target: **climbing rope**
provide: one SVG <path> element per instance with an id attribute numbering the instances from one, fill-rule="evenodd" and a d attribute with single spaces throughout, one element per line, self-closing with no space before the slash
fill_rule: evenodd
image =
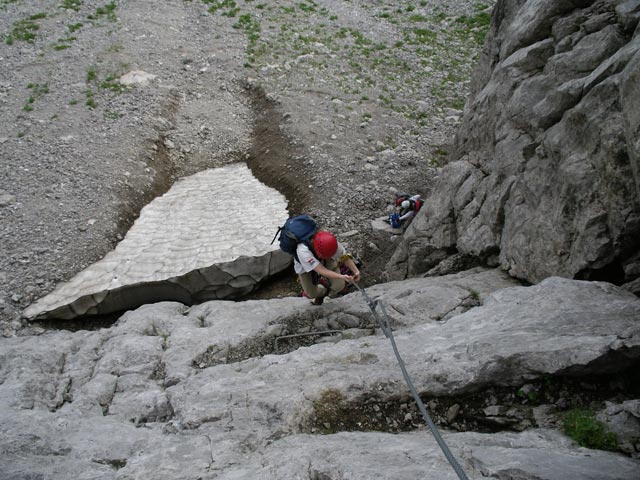
<path id="1" fill-rule="evenodd" d="M 445 456 L 456 473 L 460 480 L 468 480 L 468 478 L 458 463 L 434 424 L 429 415 L 413 384 L 398 350 L 389 322 L 389 319 L 383 304 L 380 300 L 374 300 L 359 286 L 355 282 L 351 282 L 360 292 L 363 296 L 369 308 L 385 335 L 390 341 L 395 355 L 400 367 L 405 380 L 418 407 L 426 423 Z M 383 320 L 377 310 L 378 305 L 384 318 Z"/>

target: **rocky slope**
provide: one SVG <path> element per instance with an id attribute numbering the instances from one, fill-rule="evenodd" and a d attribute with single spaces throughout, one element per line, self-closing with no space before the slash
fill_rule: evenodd
<path id="1" fill-rule="evenodd" d="M 501 206 L 492 195 L 512 192 L 492 161 L 494 145 L 484 138 L 472 113 L 483 90 L 496 115 L 483 117 L 488 138 L 507 107 L 477 85 L 456 145 L 469 157 L 437 170 L 455 129 L 473 55 L 482 39 L 488 6 L 466 2 L 317 1 L 291 2 L 178 1 L 102 3 L 66 0 L 55 2 L 2 1 L 7 69 L 2 70 L 3 108 L 2 143 L 8 162 L 3 171 L 2 224 L 5 319 L 13 319 L 30 300 L 105 252 L 149 198 L 165 190 L 176 177 L 243 159 L 259 178 L 286 193 L 292 209 L 312 211 L 366 259 L 365 276 L 387 261 L 382 241 L 372 246 L 366 228 L 371 217 L 384 211 L 391 187 L 428 192 L 432 175 L 440 178 L 426 209 L 414 221 L 393 260 L 401 277 L 418 275 L 458 249 L 462 254 L 445 260 L 432 273 L 460 270 L 479 261 L 495 265 L 503 261 L 502 249 L 466 250 L 461 239 L 489 244 L 495 233 L 477 218 L 466 231 L 458 207 L 477 203 L 481 213 Z M 191 307 L 170 301 L 143 306 L 103 325 L 94 321 L 29 325 L 8 322 L 0 342 L 0 478 L 192 479 L 237 478 L 294 479 L 457 478 L 423 422 L 406 385 L 393 352 L 364 296 L 356 292 L 315 307 L 298 297 L 237 302 L 213 301 Z M 609 283 L 580 281 L 554 276 L 527 287 L 500 269 L 472 268 L 456 274 L 421 277 L 367 287 L 379 315 L 388 315 L 406 369 L 468 478 L 570 479 L 636 479 L 640 470 L 639 336 L 640 298 Z M 575 42 L 616 20 L 611 39 L 633 45 L 634 2 L 585 2 L 498 1 L 490 35 L 524 63 L 549 60 L 549 42 L 536 37 L 562 17 L 576 20 Z M 560 432 L 575 414 L 583 414 L 597 438 L 585 449 Z M 152 81 L 122 90 L 114 80 L 130 69 L 156 75 Z M 481 85 L 506 65 L 482 62 L 478 78 Z M 489 152 L 475 171 L 469 145 L 477 143 Z M 615 149 L 622 137 L 609 134 L 597 145 Z M 603 125 L 603 132 L 616 131 L 617 113 Z M 610 253 L 622 263 L 623 237 Z M 622 189 L 607 197 L 615 213 Z M 526 43 L 545 46 L 529 58 Z M 22 88 L 24 72 L 40 75 Z M 624 128 L 632 124 L 634 111 L 626 110 Z M 506 221 L 501 209 L 491 226 Z M 632 232 L 628 223 L 621 222 L 619 231 Z M 466 177 L 465 189 L 451 186 Z M 634 173 L 621 162 L 619 171 Z"/>
<path id="2" fill-rule="evenodd" d="M 106 254 L 122 238 L 143 205 L 168 189 L 175 179 L 208 168 L 246 159 L 259 179 L 287 195 L 292 212 L 305 210 L 317 215 L 323 225 L 343 234 L 351 249 L 369 263 L 369 279 L 384 266 L 386 242 L 372 244 L 368 235 L 369 219 L 383 214 L 393 188 L 425 192 L 453 136 L 488 21 L 488 5 L 469 0 L 405 2 L 332 1 L 189 1 L 3 0 L 0 4 L 1 68 L 0 75 L 0 235 L 0 319 L 8 336 L 20 326 L 14 322 L 25 307 Z M 156 77 L 148 83 L 123 87 L 117 80 L 130 71 L 143 71 Z M 230 217 L 242 206 L 242 198 L 229 204 Z"/>
<path id="3" fill-rule="evenodd" d="M 640 123 L 637 106 L 640 95 L 640 36 L 638 28 L 640 5 L 637 1 L 497 2 L 492 24 L 455 145 L 458 160 L 445 167 L 423 214 L 418 218 L 388 267 L 391 279 L 427 271 L 450 253 L 456 252 L 492 265 L 499 265 L 514 276 L 535 283 L 551 275 L 612 281 L 638 291 L 640 245 L 640 188 L 638 143 Z"/>
<path id="4" fill-rule="evenodd" d="M 254 478 L 277 479 L 314 478 L 457 478 L 426 429 L 404 383 L 391 347 L 358 292 L 317 307 L 300 298 L 240 302 L 212 301 L 190 309 L 179 303 L 156 303 L 125 314 L 114 326 L 94 331 L 51 331 L 38 336 L 13 337 L 0 342 L 0 477 L 66 479 L 72 476 L 106 479 L 159 478 L 173 479 Z M 478 269 L 455 275 L 380 284 L 368 292 L 384 304 L 406 366 L 457 459 L 470 478 L 605 479 L 635 479 L 640 463 L 620 454 L 578 447 L 556 430 L 568 409 L 597 407 L 608 400 L 607 414 L 628 454 L 635 454 L 634 437 L 640 430 L 638 403 L 632 394 L 638 383 L 640 299 L 609 284 L 551 278 L 534 287 L 513 287 L 514 281 L 500 271 Z M 303 332 L 319 332 L 309 337 L 290 336 Z M 335 329 L 333 336 L 320 333 Z"/>

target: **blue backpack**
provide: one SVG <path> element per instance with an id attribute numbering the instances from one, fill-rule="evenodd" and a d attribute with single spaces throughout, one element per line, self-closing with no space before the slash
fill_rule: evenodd
<path id="1" fill-rule="evenodd" d="M 297 258 L 296 250 L 299 243 L 305 243 L 311 249 L 310 239 L 317 231 L 317 224 L 311 217 L 306 214 L 303 214 L 288 218 L 284 225 L 278 229 L 271 243 L 272 245 L 278 236 L 280 250 Z"/>

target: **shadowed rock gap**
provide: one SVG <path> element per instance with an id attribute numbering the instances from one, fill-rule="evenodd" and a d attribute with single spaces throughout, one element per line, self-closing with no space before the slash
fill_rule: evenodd
<path id="1" fill-rule="evenodd" d="M 433 396 L 424 392 L 420 394 L 434 422 L 442 428 L 483 433 L 494 433 L 504 431 L 522 431 L 530 428 L 547 427 L 560 428 L 564 413 L 577 408 L 600 409 L 606 400 L 618 403 L 636 398 L 640 390 L 640 361 L 636 361 L 615 374 L 596 375 L 588 374 L 578 376 L 546 375 L 512 386 L 492 386 L 475 392 L 449 396 Z M 409 431 L 424 427 L 422 416 L 410 395 L 385 395 L 385 391 L 399 391 L 397 387 L 380 386 L 349 400 L 338 390 L 328 387 L 314 403 L 314 410 L 309 422 L 301 427 L 305 433 L 329 434 L 344 431 L 380 431 L 394 433 Z"/>

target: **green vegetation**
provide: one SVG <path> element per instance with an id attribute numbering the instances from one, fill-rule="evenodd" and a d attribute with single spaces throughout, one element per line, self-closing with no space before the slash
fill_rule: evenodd
<path id="1" fill-rule="evenodd" d="M 11 46 L 15 40 L 18 40 L 33 44 L 36 37 L 35 32 L 39 30 L 40 26 L 34 22 L 46 17 L 46 13 L 39 13 L 22 20 L 15 22 L 11 31 L 6 38 L 6 43 Z"/>
<path id="2" fill-rule="evenodd" d="M 73 36 L 68 37 L 62 38 L 58 40 L 58 43 L 53 45 L 54 50 L 63 50 L 71 47 L 70 42 L 77 40 L 77 37 Z"/>
<path id="3" fill-rule="evenodd" d="M 93 90 L 89 89 L 85 91 L 86 100 L 85 105 L 89 107 L 90 109 L 94 109 L 97 107 L 97 103 L 95 102 Z"/>
<path id="4" fill-rule="evenodd" d="M 575 441 L 580 445 L 588 448 L 613 451 L 617 449 L 617 442 L 615 434 L 609 431 L 604 424 L 596 419 L 593 411 L 584 409 L 575 409 L 566 413 L 563 419 L 563 429 L 564 433 Z"/>
<path id="5" fill-rule="evenodd" d="M 115 14 L 115 10 L 118 6 L 113 2 L 107 4 L 102 7 L 97 7 L 95 14 L 88 15 L 87 18 L 90 20 L 97 20 L 101 18 L 106 18 L 110 21 L 114 22 L 118 19 Z"/>
<path id="6" fill-rule="evenodd" d="M 488 12 L 483 11 L 471 16 L 463 16 L 456 18 L 455 22 L 457 27 L 454 31 L 461 36 L 472 36 L 478 44 L 483 44 L 490 22 L 490 16 Z"/>
<path id="7" fill-rule="evenodd" d="M 214 13 L 222 9 L 230 9 L 225 13 L 222 14 L 225 16 L 234 16 L 239 10 L 235 1 L 233 0 L 201 0 L 206 4 L 211 4 L 208 10 L 209 13 Z"/>
<path id="8" fill-rule="evenodd" d="M 248 38 L 248 44 L 247 51 L 248 49 L 249 62 L 244 65 L 248 67 L 251 67 L 257 53 L 256 48 L 258 40 L 260 37 L 260 29 L 261 31 L 260 23 L 251 16 L 251 14 L 247 13 L 239 16 L 238 22 L 233 25 L 233 28 L 243 30 L 246 34 Z"/>
<path id="9" fill-rule="evenodd" d="M 95 80 L 97 79 L 98 74 L 97 70 L 95 66 L 91 66 L 87 71 L 86 79 L 86 83 L 90 83 Z"/>
<path id="10" fill-rule="evenodd" d="M 79 11 L 81 6 L 82 6 L 83 2 L 82 0 L 63 0 L 62 5 L 61 3 L 60 8 L 73 10 L 75 11 Z"/>
<path id="11" fill-rule="evenodd" d="M 23 110 L 28 112 L 34 109 L 33 105 L 36 100 L 49 93 L 49 89 L 48 84 L 29 83 L 27 86 L 27 89 L 31 90 L 31 93 L 27 100 L 27 103 L 24 105 Z"/>
<path id="12" fill-rule="evenodd" d="M 116 76 L 110 73 L 100 84 L 101 88 L 109 90 L 113 92 L 120 93 L 126 89 L 122 84 L 118 81 Z"/>
<path id="13" fill-rule="evenodd" d="M 77 31 L 83 27 L 83 24 L 81 23 L 74 23 L 76 24 L 69 25 L 68 28 L 69 32 L 72 33 L 76 32 Z"/>
<path id="14" fill-rule="evenodd" d="M 343 103 L 334 105 L 335 110 L 348 110 L 370 98 L 380 106 L 413 121 L 416 127 L 428 126 L 436 108 L 449 107 L 459 109 L 463 108 L 466 95 L 464 81 L 469 78 L 474 61 L 489 26 L 488 6 L 480 0 L 473 5 L 474 13 L 461 16 L 445 2 L 429 14 L 426 0 L 415 0 L 393 7 L 380 2 L 371 2 L 367 7 L 372 17 L 383 19 L 394 25 L 387 44 L 377 40 L 375 34 L 338 23 L 336 12 L 320 6 L 316 0 L 297 0 L 286 5 L 271 6 L 263 2 L 228 0 L 201 0 L 210 13 L 222 16 L 235 16 L 237 20 L 233 27 L 244 32 L 248 39 L 245 67 L 255 69 L 266 67 L 268 72 L 291 69 L 308 76 L 309 84 L 313 84 L 335 65 L 341 65 L 345 67 L 337 81 Z M 435 98 L 427 109 L 416 104 L 415 95 Z M 330 55 L 337 60 L 328 60 Z"/>

